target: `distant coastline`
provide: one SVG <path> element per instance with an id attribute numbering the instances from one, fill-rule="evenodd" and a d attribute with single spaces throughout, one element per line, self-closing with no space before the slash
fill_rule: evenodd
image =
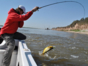
<path id="1" fill-rule="evenodd" d="M 79 32 L 73 31 L 65 31 L 68 32 L 75 33 L 84 34 L 88 35 L 88 29 L 84 29 L 86 30 L 77 31 Z"/>
<path id="2" fill-rule="evenodd" d="M 40 28 L 28 27 L 22 27 L 25 28 L 29 28 L 34 29 L 38 29 Z"/>
<path id="3" fill-rule="evenodd" d="M 38 29 L 40 28 L 28 27 L 21 27 L 24 28 L 29 28 L 34 29 Z M 2 27 L 4 25 L 0 25 Z"/>
<path id="4" fill-rule="evenodd" d="M 88 35 L 88 16 L 87 18 L 83 19 L 85 18 L 81 18 L 80 20 L 76 20 L 71 23 L 71 24 L 65 27 L 60 27 L 52 28 L 52 30 L 63 31 L 75 33 L 86 34 Z"/>

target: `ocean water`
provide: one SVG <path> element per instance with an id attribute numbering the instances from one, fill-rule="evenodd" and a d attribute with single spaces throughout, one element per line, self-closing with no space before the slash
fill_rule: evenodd
<path id="1" fill-rule="evenodd" d="M 20 32 L 26 35 L 27 37 L 27 39 L 25 40 L 29 49 L 32 51 L 32 54 L 35 60 L 38 65 L 39 66 L 88 66 L 88 35 L 79 34 L 66 32 L 60 31 L 50 30 L 38 29 L 26 28 L 25 28 L 18 29 L 18 32 Z M 54 46 L 55 48 L 47 53 L 43 56 L 41 54 L 44 48 L 48 46 Z"/>

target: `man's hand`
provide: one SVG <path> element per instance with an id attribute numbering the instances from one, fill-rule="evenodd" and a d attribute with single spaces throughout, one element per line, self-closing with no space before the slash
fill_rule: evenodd
<path id="1" fill-rule="evenodd" d="M 35 7 L 30 11 L 34 12 L 38 10 L 40 8 L 36 6 L 37 7 Z"/>

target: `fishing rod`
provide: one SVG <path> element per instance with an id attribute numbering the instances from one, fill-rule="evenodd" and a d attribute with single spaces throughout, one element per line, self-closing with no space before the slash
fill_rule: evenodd
<path id="1" fill-rule="evenodd" d="M 85 16 L 85 10 L 84 6 L 80 3 L 76 1 L 59 1 L 61 2 L 56 2 L 51 4 L 45 5 L 41 7 L 39 7 L 39 9 L 49 6 L 61 3 L 72 2 L 77 3 L 83 7 L 84 11 L 84 18 Z"/>

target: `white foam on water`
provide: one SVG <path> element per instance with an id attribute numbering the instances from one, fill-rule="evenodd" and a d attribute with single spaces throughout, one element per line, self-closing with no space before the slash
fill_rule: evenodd
<path id="1" fill-rule="evenodd" d="M 71 49 L 76 49 L 76 47 L 72 47 Z"/>
<path id="2" fill-rule="evenodd" d="M 71 55 L 71 57 L 75 58 L 79 58 L 79 56 Z"/>
<path id="3" fill-rule="evenodd" d="M 39 50 L 39 55 L 41 55 L 43 51 L 44 50 L 40 51 Z"/>

